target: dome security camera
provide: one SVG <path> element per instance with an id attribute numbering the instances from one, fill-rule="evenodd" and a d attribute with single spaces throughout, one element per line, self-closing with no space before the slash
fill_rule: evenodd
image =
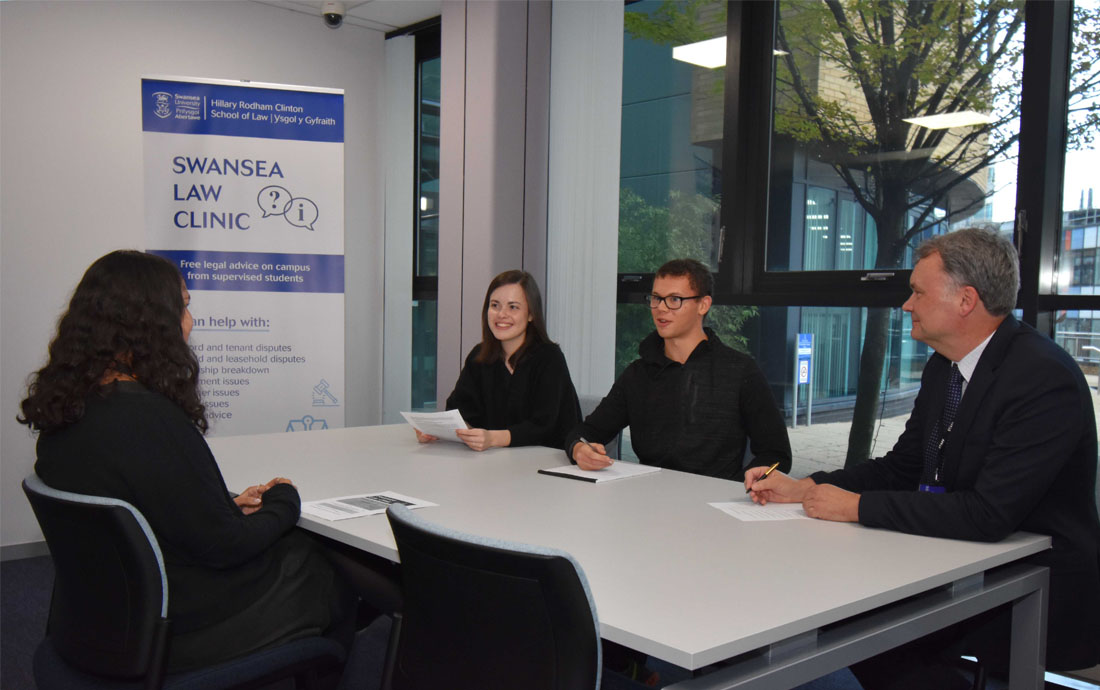
<path id="1" fill-rule="evenodd" d="M 321 12 L 323 20 L 326 26 L 332 29 L 339 28 L 343 23 L 346 12 L 346 8 L 343 2 L 333 1 L 327 1 L 322 3 Z"/>

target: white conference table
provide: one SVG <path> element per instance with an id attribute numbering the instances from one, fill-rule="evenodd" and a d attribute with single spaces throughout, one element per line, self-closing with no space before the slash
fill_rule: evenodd
<path id="1" fill-rule="evenodd" d="M 538 474 L 537 469 L 568 463 L 562 451 L 538 447 L 498 449 L 478 453 L 456 443 L 418 444 L 410 426 L 396 425 L 215 438 L 209 442 L 229 487 L 238 490 L 278 475 L 292 479 L 305 501 L 390 490 L 439 504 L 422 510 L 423 517 L 454 529 L 501 539 L 557 547 L 573 554 L 585 570 L 594 596 L 603 637 L 690 670 L 704 669 L 707 674 L 676 684 L 675 688 L 792 687 L 1005 602 L 1014 602 L 1011 687 L 1041 688 L 1045 658 L 1046 569 L 1013 562 L 1050 547 L 1049 537 L 1018 533 L 996 545 L 939 539 L 808 519 L 744 523 L 706 504 L 747 498 L 738 483 L 667 470 L 639 477 L 597 484 Z M 303 515 L 299 526 L 396 562 L 399 556 L 385 515 L 332 522 Z"/>

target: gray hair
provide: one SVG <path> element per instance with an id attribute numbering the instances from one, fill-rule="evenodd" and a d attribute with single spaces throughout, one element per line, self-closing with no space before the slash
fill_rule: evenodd
<path id="1" fill-rule="evenodd" d="M 969 286 L 975 289 L 988 312 L 995 316 L 1004 316 L 1010 313 L 1015 305 L 1020 283 L 1018 254 L 1011 241 L 995 231 L 974 227 L 970 227 L 934 236 L 921 244 L 916 251 L 918 261 L 938 252 L 942 260 L 946 274 L 960 287 Z"/>

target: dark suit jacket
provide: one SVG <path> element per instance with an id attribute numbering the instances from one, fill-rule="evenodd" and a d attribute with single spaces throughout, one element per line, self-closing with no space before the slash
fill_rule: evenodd
<path id="1" fill-rule="evenodd" d="M 861 493 L 859 516 L 860 523 L 919 535 L 996 542 L 1019 530 L 1052 536 L 1053 548 L 1031 559 L 1051 568 L 1050 607 L 1047 660 L 1049 669 L 1078 669 L 1100 663 L 1100 530 L 1096 502 L 1097 439 L 1091 392 L 1074 360 L 1049 339 L 1010 316 L 1004 320 L 985 349 L 963 395 L 953 429 L 945 445 L 944 494 L 916 492 L 921 475 L 925 442 L 942 410 L 950 362 L 937 353 L 927 363 L 911 417 L 894 448 L 883 457 L 846 470 L 812 475 L 814 480 Z"/>

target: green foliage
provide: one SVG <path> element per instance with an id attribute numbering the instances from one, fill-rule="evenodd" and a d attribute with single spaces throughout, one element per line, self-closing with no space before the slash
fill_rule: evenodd
<path id="1" fill-rule="evenodd" d="M 627 11 L 624 15 L 625 32 L 633 38 L 644 40 L 660 45 L 678 46 L 705 40 L 714 36 L 714 32 L 703 29 L 699 11 L 709 5 L 717 4 L 715 0 L 666 0 L 655 10 L 649 14 L 641 12 Z M 721 1 L 721 7 L 713 22 L 724 30 L 726 19 L 725 3 Z"/>
<path id="2" fill-rule="evenodd" d="M 617 312 L 615 334 L 615 374 L 616 378 L 621 374 L 628 364 L 638 358 L 638 349 L 640 342 L 654 329 L 650 309 L 645 304 L 617 304 Z"/>
<path id="3" fill-rule="evenodd" d="M 902 184 L 911 190 L 921 190 L 927 202 L 939 202 L 949 177 L 936 178 L 946 169 L 966 179 L 1008 152 L 1018 136 L 1018 127 L 1011 124 L 1019 114 L 1019 75 L 1021 68 L 1023 0 L 971 0 L 913 3 L 896 0 L 786 0 L 781 4 L 777 43 L 787 54 L 777 60 L 775 130 L 804 143 L 815 143 L 832 152 L 832 163 L 872 216 L 881 216 L 883 198 L 844 176 L 853 156 L 873 157 L 884 152 L 929 152 L 939 165 L 926 165 L 929 154 L 909 158 L 907 164 L 872 167 L 873 187 Z M 981 127 L 952 130 L 928 130 L 905 121 L 915 117 L 965 110 L 992 114 L 997 121 Z"/>
<path id="4" fill-rule="evenodd" d="M 1094 145 L 1097 132 L 1100 128 L 1100 1 L 1074 3 L 1074 38 L 1071 59 L 1070 91 L 1068 109 L 1068 148 L 1072 150 L 1087 150 Z"/>
<path id="5" fill-rule="evenodd" d="M 666 205 L 652 205 L 628 188 L 621 188 L 620 193 L 619 247 L 619 273 L 653 273 L 664 263 L 673 258 L 697 258 L 708 264 L 713 253 L 714 231 L 720 200 L 700 194 L 683 194 L 677 191 L 670 192 Z M 616 328 L 616 377 L 637 355 L 638 344 L 654 329 L 650 311 L 645 304 L 619 304 Z M 757 314 L 756 308 L 732 305 L 715 305 L 707 318 L 707 323 L 728 346 L 747 351 L 747 339 L 740 333 L 746 321 Z"/>
<path id="6" fill-rule="evenodd" d="M 623 273 L 652 273 L 662 264 L 673 258 L 695 258 L 713 266 L 712 260 L 720 201 L 718 197 L 713 198 L 700 194 L 684 194 L 676 190 L 670 191 L 665 205 L 651 205 L 629 188 L 621 188 L 620 193 L 618 272 Z"/>

